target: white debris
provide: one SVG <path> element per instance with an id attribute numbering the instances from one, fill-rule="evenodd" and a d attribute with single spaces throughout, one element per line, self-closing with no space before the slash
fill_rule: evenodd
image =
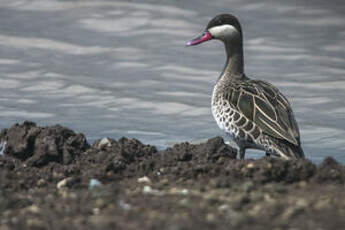
<path id="1" fill-rule="evenodd" d="M 122 200 L 121 199 L 118 203 L 121 208 L 127 211 L 131 209 L 133 207 L 131 205 Z"/>
<path id="2" fill-rule="evenodd" d="M 106 137 L 104 138 L 99 142 L 97 147 L 99 148 L 97 149 L 101 149 L 105 147 L 110 147 L 111 145 L 111 144 L 110 140 Z"/>
<path id="3" fill-rule="evenodd" d="M 151 186 L 146 185 L 145 187 L 144 185 L 143 192 L 144 194 L 159 195 L 163 195 L 163 192 L 160 191 L 156 189 L 152 189 Z"/>
<path id="4" fill-rule="evenodd" d="M 67 183 L 67 178 L 66 178 L 62 180 L 57 183 L 57 189 L 62 189 L 60 188 L 66 187 Z"/>
<path id="5" fill-rule="evenodd" d="M 189 190 L 187 189 L 181 189 L 173 187 L 174 188 L 171 188 L 169 192 L 170 194 L 179 195 L 187 195 L 189 194 Z"/>
<path id="6" fill-rule="evenodd" d="M 189 194 L 189 190 L 187 189 L 182 189 L 181 194 L 184 195 L 188 195 Z"/>
<path id="7" fill-rule="evenodd" d="M 27 207 L 27 210 L 32 213 L 34 214 L 38 214 L 40 212 L 40 208 L 39 207 L 35 205 L 30 205 L 32 206 Z"/>
<path id="8" fill-rule="evenodd" d="M 73 180 L 73 177 L 68 177 L 62 180 L 57 183 L 57 189 L 61 189 L 67 187 L 69 183 L 70 184 Z"/>
<path id="9" fill-rule="evenodd" d="M 89 183 L 89 189 L 91 189 L 102 186 L 102 184 L 99 180 L 92 178 Z"/>
<path id="10" fill-rule="evenodd" d="M 3 155 L 6 148 L 6 146 L 7 142 L 5 141 L 3 142 L 1 142 L 0 145 L 0 155 Z"/>
<path id="11" fill-rule="evenodd" d="M 101 210 L 99 208 L 95 208 L 92 210 L 94 215 L 99 215 Z"/>
<path id="12" fill-rule="evenodd" d="M 138 180 L 138 183 L 146 183 L 150 184 L 151 182 L 150 178 L 147 177 L 147 176 L 143 176 L 145 177 L 138 178 L 137 182 Z"/>
<path id="13" fill-rule="evenodd" d="M 223 212 L 224 212 L 230 209 L 231 208 L 230 205 L 226 204 L 223 204 L 218 207 L 218 211 Z"/>

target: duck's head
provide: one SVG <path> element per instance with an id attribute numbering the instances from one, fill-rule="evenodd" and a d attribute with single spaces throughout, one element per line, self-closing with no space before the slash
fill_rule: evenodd
<path id="1" fill-rule="evenodd" d="M 202 34 L 196 38 L 187 42 L 186 46 L 193 46 L 213 39 L 217 39 L 223 41 L 224 43 L 241 42 L 242 44 L 242 32 L 240 24 L 237 18 L 234 16 L 230 14 L 222 14 L 213 18 L 208 24 L 206 28 Z"/>

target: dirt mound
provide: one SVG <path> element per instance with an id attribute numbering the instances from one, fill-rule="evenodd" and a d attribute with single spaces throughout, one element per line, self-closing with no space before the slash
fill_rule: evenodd
<path id="1" fill-rule="evenodd" d="M 345 167 L 337 162 L 331 157 L 326 157 L 323 162 L 319 165 L 317 172 L 315 176 L 315 181 L 319 182 L 320 183 L 326 182 L 337 183 L 344 183 L 345 179 Z"/>
<path id="2" fill-rule="evenodd" d="M 27 166 L 38 166 L 38 167 L 46 165 L 50 162 L 55 162 L 63 164 L 70 164 L 75 158 L 75 157 L 89 148 L 89 146 L 84 135 L 82 134 L 76 134 L 71 130 L 58 125 L 50 127 L 37 127 L 35 123 L 27 121 L 20 125 L 16 124 L 8 129 L 1 130 L 0 138 L 1 142 L 4 147 L 3 153 L 7 155 L 12 156 L 26 162 Z"/>
<path id="3" fill-rule="evenodd" d="M 160 152 L 154 146 L 142 144 L 139 140 L 123 138 L 116 140 L 109 138 L 100 139 L 90 146 L 83 135 L 61 126 L 39 127 L 30 121 L 1 131 L 0 139 L 0 229 L 165 229 L 213 229 L 247 229 L 251 228 L 260 229 L 286 228 L 338 229 L 345 225 L 345 195 L 343 191 L 343 184 L 345 180 L 345 167 L 329 157 L 317 166 L 308 160 L 288 161 L 266 157 L 256 160 L 250 159 L 236 160 L 236 150 L 225 144 L 222 138 L 217 137 L 200 144 L 181 143 Z"/>

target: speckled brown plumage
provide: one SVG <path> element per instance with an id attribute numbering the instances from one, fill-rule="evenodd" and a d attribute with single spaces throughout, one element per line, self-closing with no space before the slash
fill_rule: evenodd
<path id="1" fill-rule="evenodd" d="M 246 148 L 253 148 L 263 150 L 269 155 L 273 155 L 281 157 L 285 159 L 293 159 L 304 158 L 304 154 L 301 147 L 299 130 L 289 102 L 279 90 L 274 86 L 267 82 L 259 80 L 252 80 L 244 74 L 243 60 L 242 31 L 241 27 L 236 17 L 232 15 L 224 14 L 216 17 L 210 21 L 204 33 L 199 37 L 189 42 L 188 45 L 196 45 L 211 39 L 217 39 L 224 42 L 227 55 L 227 61 L 225 67 L 214 88 L 212 99 L 212 113 L 219 127 L 229 134 L 239 147 L 240 157 L 244 158 Z"/>

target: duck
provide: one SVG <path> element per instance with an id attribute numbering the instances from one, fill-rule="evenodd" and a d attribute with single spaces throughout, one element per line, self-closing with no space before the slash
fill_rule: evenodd
<path id="1" fill-rule="evenodd" d="M 211 104 L 211 108 L 213 116 L 217 124 L 237 145 L 240 159 L 244 159 L 245 155 L 246 149 L 255 149 L 264 151 L 266 156 L 272 156 L 287 160 L 297 160 L 305 157 L 301 144 L 299 129 L 290 104 L 286 97 L 273 85 L 267 81 L 251 79 L 244 72 L 243 35 L 240 23 L 236 16 L 229 14 L 220 14 L 210 20 L 202 34 L 194 39 L 187 42 L 186 46 L 193 46 L 198 45 L 207 41 L 218 40 L 224 43 L 226 54 L 226 63 L 224 68 L 215 84 L 212 95 Z"/>

